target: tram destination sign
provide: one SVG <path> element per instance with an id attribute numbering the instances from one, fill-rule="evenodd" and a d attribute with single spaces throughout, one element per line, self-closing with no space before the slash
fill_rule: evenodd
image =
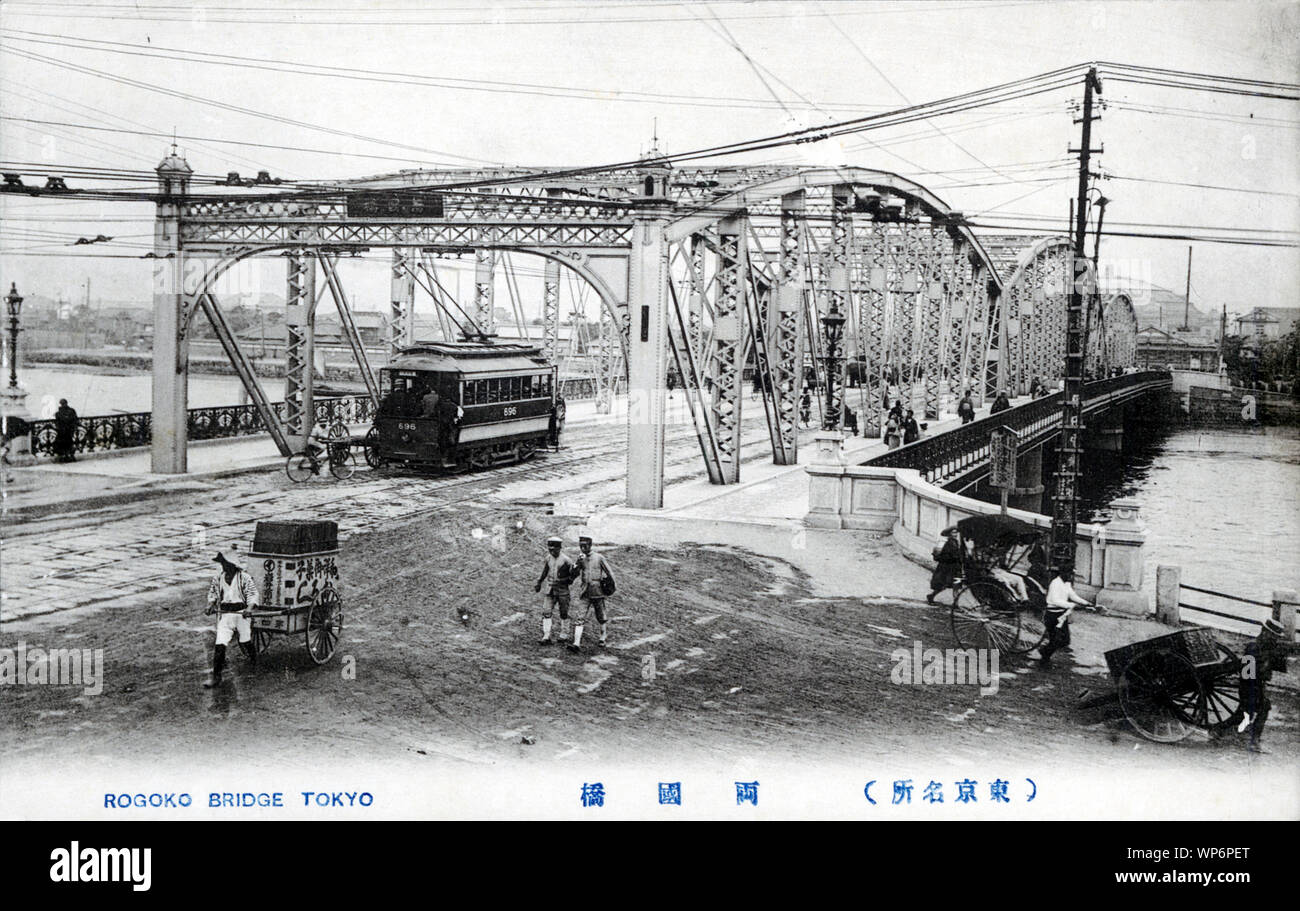
<path id="1" fill-rule="evenodd" d="M 347 218 L 443 218 L 443 200 L 441 194 L 425 191 L 384 191 L 378 192 L 350 193 L 346 196 Z"/>

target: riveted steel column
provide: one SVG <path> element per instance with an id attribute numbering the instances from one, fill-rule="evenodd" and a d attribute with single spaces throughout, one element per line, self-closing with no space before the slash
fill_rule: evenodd
<path id="1" fill-rule="evenodd" d="M 285 320 L 286 346 L 284 422 L 288 439 L 295 450 L 303 450 L 315 422 L 314 414 L 313 385 L 315 286 L 315 258 L 305 251 L 295 250 L 287 256 L 287 283 Z"/>
<path id="2" fill-rule="evenodd" d="M 628 306 L 631 332 L 628 341 L 628 438 L 627 505 L 634 508 L 657 509 L 663 506 L 663 487 L 667 353 L 668 343 L 668 263 L 669 245 L 665 235 L 667 210 L 657 207 L 636 212 L 633 219 L 628 266 Z"/>
<path id="3" fill-rule="evenodd" d="M 916 226 L 910 223 L 900 225 L 897 266 L 899 272 L 898 289 L 895 295 L 895 345 L 897 353 L 899 397 L 903 402 L 905 409 L 913 408 L 913 372 L 918 302 L 920 296 L 919 267 L 919 232 Z"/>
<path id="4" fill-rule="evenodd" d="M 417 261 L 418 251 L 412 248 L 394 247 L 392 251 L 390 298 L 391 307 L 387 341 L 388 352 L 390 360 L 400 349 L 413 343 L 414 327 L 414 304 L 415 288 L 414 269 Z"/>
<path id="5" fill-rule="evenodd" d="M 551 259 L 546 259 L 544 267 L 543 288 L 543 313 L 544 335 L 542 353 L 548 363 L 555 363 L 558 355 L 558 342 L 560 315 L 559 299 L 560 283 L 560 263 Z"/>
<path id="6" fill-rule="evenodd" d="M 475 251 L 475 322 L 479 331 L 485 334 L 491 334 L 495 327 L 494 288 L 494 275 L 496 260 L 496 251 L 492 248 L 478 247 Z"/>
<path id="7" fill-rule="evenodd" d="M 168 194 L 158 201 L 156 212 L 153 276 L 154 332 L 151 435 L 151 472 L 159 474 L 178 474 L 187 472 L 188 409 L 188 342 L 186 337 L 187 301 L 182 281 L 186 271 L 185 254 L 179 243 L 180 203 Z"/>
<path id="8" fill-rule="evenodd" d="M 917 362 L 923 387 L 923 414 L 926 419 L 936 419 L 939 415 L 939 395 L 943 369 L 941 325 L 944 317 L 944 268 L 950 254 L 944 243 L 947 236 L 945 230 L 932 220 L 923 237 L 924 257 L 922 275 L 925 293 L 922 303 L 922 317 Z"/>
<path id="9" fill-rule="evenodd" d="M 886 309 L 888 245 L 888 232 L 884 223 L 874 220 L 864 241 L 864 298 L 863 313 L 866 320 L 859 324 L 864 327 L 867 349 L 866 375 L 862 380 L 868 384 L 868 403 L 864 434 L 878 438 L 883 430 L 881 424 L 888 387 L 886 363 L 887 357 L 887 318 Z"/>
<path id="10" fill-rule="evenodd" d="M 705 305 L 705 243 L 701 236 L 694 234 L 689 239 L 689 252 L 688 271 L 689 285 L 688 308 L 688 337 L 694 358 L 698 361 L 704 357 L 703 320 Z"/>
<path id="11" fill-rule="evenodd" d="M 803 325 L 805 253 L 801 241 L 806 195 L 801 191 L 783 196 L 781 202 L 780 247 L 778 269 L 778 285 L 775 291 L 776 315 L 772 337 L 772 369 L 773 391 L 780 443 L 774 451 L 774 463 L 785 465 L 798 464 L 798 449 L 799 399 L 801 394 L 803 370 Z"/>
<path id="12" fill-rule="evenodd" d="M 747 216 L 741 214 L 724 219 L 718 226 L 717 291 L 714 314 L 714 392 L 712 404 L 712 416 L 717 435 L 722 481 L 726 484 L 738 482 L 740 473 L 741 415 L 743 396 L 743 365 L 741 361 L 745 341 L 744 324 L 748 286 Z"/>

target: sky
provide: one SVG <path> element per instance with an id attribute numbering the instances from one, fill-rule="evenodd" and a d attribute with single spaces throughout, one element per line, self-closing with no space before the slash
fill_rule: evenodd
<path id="1" fill-rule="evenodd" d="M 0 7 L 0 155 L 6 172 L 37 164 L 153 170 L 173 133 L 194 171 L 309 179 L 357 177 L 411 167 L 484 163 L 552 167 L 626 160 L 648 149 L 653 135 L 666 153 L 730 142 L 933 100 L 1087 61 L 1101 60 L 1284 83 L 1300 83 L 1300 4 L 1276 2 L 826 2 L 554 0 L 550 3 L 375 0 L 183 3 L 173 0 L 84 2 L 3 0 Z M 1296 102 L 1106 81 L 1102 120 L 1093 126 L 1109 228 L 1180 234 L 1175 226 L 1300 240 L 1300 113 Z M 1078 86 L 931 121 L 715 162 L 834 163 L 893 171 L 925 185 L 968 218 L 1021 223 L 1045 217 L 1045 234 L 1063 231 L 1077 176 L 1067 148 L 1078 145 Z M 0 280 L 30 294 L 81 299 L 90 280 L 92 299 L 149 301 L 152 209 L 149 203 L 87 202 L 0 195 Z M 1296 248 L 1193 243 L 1192 303 L 1203 309 L 1296 306 L 1300 261 Z M 1107 236 L 1100 259 L 1131 284 L 1184 289 L 1189 242 Z M 387 253 L 345 264 L 349 294 L 360 309 L 387 308 Z M 238 280 L 239 290 L 283 291 L 283 259 L 251 265 Z M 531 313 L 540 261 L 515 257 Z M 330 75 L 282 72 L 302 64 L 336 68 Z M 113 242 L 70 247 L 75 238 L 101 235 Z M 245 57 L 232 67 L 203 54 Z M 69 176 L 69 186 L 107 185 Z"/>

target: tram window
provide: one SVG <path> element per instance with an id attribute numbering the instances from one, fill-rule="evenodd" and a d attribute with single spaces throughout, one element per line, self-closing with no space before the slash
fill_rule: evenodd
<path id="1" fill-rule="evenodd" d="M 487 385 L 487 401 L 490 403 L 496 403 L 501 400 L 500 379 L 490 379 L 486 381 Z"/>
<path id="2" fill-rule="evenodd" d="M 466 406 L 477 404 L 476 398 L 477 386 L 477 381 L 468 381 L 463 384 L 462 404 Z"/>
<path id="3" fill-rule="evenodd" d="M 516 401 L 523 398 L 522 379 L 518 377 L 514 377 L 510 379 L 510 400 Z"/>

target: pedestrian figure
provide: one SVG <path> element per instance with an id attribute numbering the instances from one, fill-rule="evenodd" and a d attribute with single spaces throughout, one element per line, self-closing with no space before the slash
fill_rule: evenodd
<path id="1" fill-rule="evenodd" d="M 810 423 L 811 417 L 812 400 L 810 390 L 805 386 L 802 393 L 800 401 L 800 422 L 805 427 Z"/>
<path id="2" fill-rule="evenodd" d="M 562 539 L 554 536 L 547 539 L 547 553 L 541 576 L 535 586 L 535 592 L 541 592 L 544 584 L 547 588 L 543 603 L 542 624 L 542 637 L 538 644 L 549 645 L 554 642 L 551 634 L 554 610 L 558 607 L 560 619 L 560 641 L 567 639 L 566 625 L 569 619 L 570 601 L 570 587 L 576 573 L 576 565 L 570 557 L 562 552 Z"/>
<path id="3" fill-rule="evenodd" d="M 1070 644 L 1069 619 L 1076 605 L 1096 607 L 1075 593 L 1072 582 L 1074 568 L 1072 563 L 1065 563 L 1049 583 L 1046 598 L 1045 625 L 1048 632 L 1048 643 L 1040 648 L 1040 667 L 1051 667 L 1051 657 L 1054 652 Z"/>
<path id="4" fill-rule="evenodd" d="M 857 435 L 859 431 L 859 425 L 856 413 L 850 408 L 845 405 L 844 412 L 844 426 L 847 431 L 853 435 Z"/>
<path id="5" fill-rule="evenodd" d="M 907 410 L 905 419 L 903 423 L 903 437 L 902 441 L 905 446 L 919 440 L 921 435 L 919 426 L 915 418 L 913 409 Z"/>
<path id="6" fill-rule="evenodd" d="M 1047 393 L 1044 385 L 1039 377 L 1035 376 L 1032 381 L 1030 387 L 1030 397 L 1036 399 Z"/>
<path id="7" fill-rule="evenodd" d="M 927 602 L 934 605 L 936 596 L 945 589 L 954 587 L 954 583 L 959 579 L 962 566 L 962 546 L 955 526 L 950 526 L 940 533 L 946 539 L 932 551 L 932 556 L 937 563 L 930 580 L 930 591 L 926 597 Z"/>
<path id="8" fill-rule="evenodd" d="M 888 448 L 892 450 L 897 448 L 901 445 L 902 439 L 902 430 L 900 416 L 896 413 L 891 411 L 887 420 L 884 432 L 884 440 Z"/>
<path id="9" fill-rule="evenodd" d="M 996 414 L 1002 411 L 1009 409 L 1011 406 L 1006 392 L 1000 389 L 994 402 L 990 408 L 990 414 Z"/>
<path id="10" fill-rule="evenodd" d="M 235 563 L 218 553 L 214 560 L 222 567 L 209 585 L 207 615 L 218 613 L 212 672 L 204 687 L 211 688 L 220 684 L 226 656 L 226 648 L 237 632 L 240 646 L 251 662 L 256 662 L 256 650 L 252 643 L 250 611 L 260 603 L 257 588 L 251 576 Z"/>
<path id="11" fill-rule="evenodd" d="M 599 628 L 599 642 L 603 647 L 607 640 L 607 618 L 605 608 L 605 600 L 615 589 L 614 578 L 608 562 L 603 555 L 593 550 L 591 536 L 580 536 L 579 543 L 581 554 L 576 563 L 580 574 L 580 606 L 574 619 L 573 640 L 568 647 L 570 651 L 579 652 L 584 625 L 589 613 L 594 612 Z"/>
<path id="12" fill-rule="evenodd" d="M 1287 673 L 1287 659 L 1284 627 L 1272 617 L 1265 620 L 1257 637 L 1245 647 L 1238 682 L 1239 707 L 1227 724 L 1237 723 L 1237 732 L 1249 729 L 1250 737 L 1248 748 L 1251 752 L 1266 753 L 1259 742 L 1272 705 L 1265 692 L 1274 671 Z"/>
<path id="13" fill-rule="evenodd" d="M 60 406 L 54 416 L 56 434 L 54 444 L 55 457 L 58 462 L 75 462 L 75 434 L 78 424 L 78 416 L 76 411 L 69 406 L 66 399 L 60 399 Z"/>
<path id="14" fill-rule="evenodd" d="M 963 396 L 958 405 L 957 412 L 962 424 L 966 424 L 975 420 L 975 407 L 969 390 Z"/>

